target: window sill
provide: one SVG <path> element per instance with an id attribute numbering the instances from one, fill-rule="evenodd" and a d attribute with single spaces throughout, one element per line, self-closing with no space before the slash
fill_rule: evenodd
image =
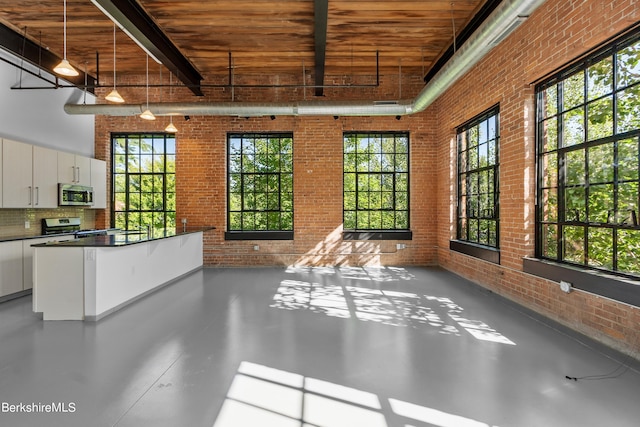
<path id="1" fill-rule="evenodd" d="M 389 230 L 379 231 L 370 231 L 343 231 L 343 240 L 412 240 L 412 231 L 408 230 L 403 230 L 393 231 Z"/>
<path id="2" fill-rule="evenodd" d="M 574 288 L 582 290 L 618 301 L 640 307 L 640 281 L 635 280 L 592 269 L 569 265 L 541 259 L 531 258 L 523 258 L 523 271 L 527 273 L 557 282 L 564 281 L 569 282 Z"/>
<path id="3" fill-rule="evenodd" d="M 230 232 L 225 232 L 225 240 L 294 240 L 294 235 L 293 231 L 232 231 Z"/>
<path id="4" fill-rule="evenodd" d="M 492 248 L 469 242 L 457 240 L 452 240 L 450 243 L 450 250 L 458 252 L 496 264 L 500 264 L 500 251 L 496 248 Z"/>

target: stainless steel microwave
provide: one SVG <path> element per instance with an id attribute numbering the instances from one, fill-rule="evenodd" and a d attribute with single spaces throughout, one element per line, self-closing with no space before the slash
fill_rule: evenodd
<path id="1" fill-rule="evenodd" d="M 59 206 L 92 206 L 94 202 L 93 193 L 93 187 L 75 184 L 69 184 L 59 183 L 59 191 L 58 202 Z"/>

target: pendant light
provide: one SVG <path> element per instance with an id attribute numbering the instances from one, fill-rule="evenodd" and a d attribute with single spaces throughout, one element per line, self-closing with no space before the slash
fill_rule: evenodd
<path id="1" fill-rule="evenodd" d="M 116 26 L 114 23 L 113 30 L 113 89 L 105 98 L 106 100 L 117 103 L 123 103 L 126 101 L 122 97 L 118 92 L 116 88 Z"/>
<path id="2" fill-rule="evenodd" d="M 165 131 L 169 133 L 176 133 L 178 130 L 173 123 L 172 118 L 172 114 L 170 117 L 170 123 L 166 126 Z M 170 100 L 171 102 L 172 94 L 172 74 L 170 71 Z"/>
<path id="3" fill-rule="evenodd" d="M 66 44 L 67 40 L 66 31 L 66 0 L 64 0 L 63 7 L 63 58 L 59 64 L 52 70 L 60 75 L 72 77 L 80 74 L 75 68 L 71 66 L 67 59 L 66 52 Z"/>
<path id="4" fill-rule="evenodd" d="M 146 61 L 146 110 L 139 116 L 143 119 L 148 120 L 154 120 L 156 119 L 152 112 L 150 111 L 149 106 L 149 57 L 147 54 Z"/>

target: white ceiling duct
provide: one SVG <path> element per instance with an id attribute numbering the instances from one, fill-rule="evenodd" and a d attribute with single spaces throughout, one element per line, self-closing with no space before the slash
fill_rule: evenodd
<path id="1" fill-rule="evenodd" d="M 542 4 L 545 0 L 504 0 L 437 74 L 432 78 L 418 95 L 413 100 L 389 101 L 304 101 L 282 103 L 226 102 L 152 103 L 147 107 L 156 115 L 186 115 L 255 117 L 260 116 L 319 116 L 323 115 L 338 116 L 393 116 L 413 114 L 424 110 L 452 85 L 482 59 L 488 52 L 513 31 L 536 9 Z M 69 114 L 124 116 L 138 115 L 148 106 L 144 104 L 97 104 L 93 105 L 79 104 L 65 104 L 65 111 Z"/>

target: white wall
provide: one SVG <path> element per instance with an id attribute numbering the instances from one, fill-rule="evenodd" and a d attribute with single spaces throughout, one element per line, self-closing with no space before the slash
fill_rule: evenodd
<path id="1" fill-rule="evenodd" d="M 51 87 L 51 85 L 25 72 L 20 73 L 19 69 L 0 60 L 0 138 L 6 138 L 92 157 L 94 156 L 94 115 L 67 115 L 63 108 L 65 103 L 80 103 L 95 104 L 95 97 L 89 93 L 85 95 L 84 91 L 72 88 L 20 90 L 10 89 L 15 86 L 30 87 Z M 16 64 L 20 64 L 20 59 L 0 49 L 0 57 L 8 60 Z M 54 80 L 54 76 L 43 73 L 50 80 Z"/>

